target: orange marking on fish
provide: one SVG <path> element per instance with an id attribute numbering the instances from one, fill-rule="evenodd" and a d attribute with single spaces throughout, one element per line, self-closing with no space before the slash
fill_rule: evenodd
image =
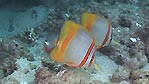
<path id="1" fill-rule="evenodd" d="M 86 26 L 87 30 L 91 30 L 90 29 L 92 25 L 92 23 L 90 23 L 94 20 L 91 18 L 89 18 L 88 22 L 87 20 L 87 25 Z"/>
<path id="2" fill-rule="evenodd" d="M 80 68 L 85 64 L 87 60 L 89 55 L 90 55 L 90 53 L 93 48 L 95 44 L 94 41 L 93 41 L 86 54 L 84 58 L 80 64 L 78 65 L 74 65 L 74 63 L 67 63 L 65 64 L 74 68 Z"/>
<path id="3" fill-rule="evenodd" d="M 62 44 L 62 48 L 61 46 L 62 51 L 60 52 L 64 52 L 64 51 L 68 45 L 73 36 L 74 36 L 75 32 L 73 31 L 69 33 L 65 39 Z"/>
<path id="4" fill-rule="evenodd" d="M 94 41 L 93 41 L 86 54 L 86 55 L 82 61 L 79 65 L 79 67 L 82 67 L 86 62 L 93 48 L 95 44 L 94 45 Z"/>

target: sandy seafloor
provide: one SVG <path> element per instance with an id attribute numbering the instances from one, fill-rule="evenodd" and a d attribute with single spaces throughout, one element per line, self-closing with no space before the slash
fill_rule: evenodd
<path id="1" fill-rule="evenodd" d="M 0 65 L 0 78 L 1 84 L 149 84 L 149 48 L 149 35 L 145 31 L 149 31 L 149 1 L 147 0 L 143 2 L 136 0 L 127 0 L 125 1 L 121 0 L 116 2 L 116 0 L 99 1 L 97 0 L 86 0 L 79 1 L 67 0 L 63 1 L 59 0 L 57 2 L 51 0 L 41 1 L 41 4 L 35 5 L 31 4 L 34 2 L 28 3 L 30 5 L 23 5 L 23 0 L 15 5 L 15 0 L 5 2 L 2 0 L 0 4 L 0 40 L 1 44 L 0 55 L 1 62 Z M 61 64 L 51 61 L 48 54 L 43 51 L 43 44 L 47 39 L 50 47 L 54 45 L 54 42 L 60 33 L 60 30 L 65 20 L 72 20 L 76 22 L 76 23 L 80 23 L 80 17 L 83 12 L 89 12 L 103 15 L 109 19 L 112 23 L 113 35 L 113 39 L 117 42 L 110 45 L 110 47 L 96 51 L 95 58 L 96 63 L 100 66 L 100 73 L 93 70 L 82 70 L 76 69 L 79 71 L 76 73 L 83 73 L 90 74 L 90 78 L 87 80 L 85 75 L 77 76 L 73 78 L 74 73 L 69 70 L 75 70 Z M 25 48 L 24 52 L 26 52 L 25 54 L 20 54 L 21 50 L 16 47 L 12 47 L 15 42 L 19 44 L 18 46 L 24 46 Z M 63 72 L 63 69 L 71 73 L 66 78 L 68 77 L 67 81 L 62 80 L 65 75 Z M 26 55 L 26 53 L 33 55 L 34 60 L 30 61 Z M 42 71 L 43 67 L 47 72 L 41 73 L 37 71 Z M 45 74 L 53 74 L 52 76 L 48 76 Z M 30 35 L 24 33 L 29 31 Z M 54 63 L 54 66 L 47 65 Z M 16 49 L 16 52 L 10 49 Z M 7 59 L 10 61 L 1 61 Z M 50 71 L 56 72 L 56 74 L 54 74 Z M 55 71 L 55 68 L 58 69 L 60 70 Z M 32 30 L 28 30 L 29 27 Z M 140 32 L 143 31 L 143 33 Z"/>

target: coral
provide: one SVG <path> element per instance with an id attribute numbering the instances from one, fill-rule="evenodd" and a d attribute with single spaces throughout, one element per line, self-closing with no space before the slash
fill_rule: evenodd
<path id="1" fill-rule="evenodd" d="M 63 66 L 63 65 L 55 63 L 55 62 L 45 57 L 46 58 L 44 58 L 41 60 L 43 67 L 46 67 L 50 70 L 57 72 L 59 72 Z"/>
<path id="2" fill-rule="evenodd" d="M 82 79 L 83 80 L 85 80 L 85 77 L 82 77 L 86 74 L 83 74 L 73 71 L 65 69 L 60 71 L 60 72 L 57 73 L 52 71 L 47 71 L 43 68 L 40 69 L 39 68 L 36 72 L 35 77 L 35 83 L 38 84 L 49 84 L 47 83 L 52 84 L 73 84 L 78 83 L 76 84 L 83 83 Z M 86 78 L 88 78 L 87 76 Z"/>
<path id="3" fill-rule="evenodd" d="M 149 79 L 140 79 L 133 81 L 133 83 L 131 84 L 148 84 L 149 83 Z"/>
<path id="4" fill-rule="evenodd" d="M 124 39 L 119 40 L 121 41 L 116 41 L 119 42 L 119 45 L 115 45 L 111 44 L 110 48 L 100 49 L 103 51 L 105 52 L 103 53 L 107 52 L 106 54 L 113 60 L 118 64 L 123 65 L 127 67 L 131 70 L 135 70 L 140 68 L 144 66 L 147 63 L 148 59 L 147 61 L 147 56 L 145 54 L 145 46 L 144 42 L 143 42 L 137 37 L 130 35 L 131 36 L 126 36 L 126 38 Z M 108 49 L 109 52 L 108 53 L 106 49 Z"/>
<path id="5" fill-rule="evenodd" d="M 144 28 L 138 29 L 136 30 L 134 34 L 142 40 L 140 41 L 143 41 L 145 45 L 145 54 L 147 57 L 149 61 L 149 48 L 148 50 L 149 46 L 149 32 L 148 34 L 149 30 L 149 24 L 146 24 Z"/>
<path id="6" fill-rule="evenodd" d="M 21 34 L 20 35 L 20 39 L 29 44 L 35 42 L 38 38 L 38 36 L 35 31 L 34 28 L 30 27 L 27 27 L 27 30 L 23 32 L 25 33 Z"/>
<path id="7" fill-rule="evenodd" d="M 140 69 L 132 71 L 131 71 L 126 67 L 120 66 L 118 69 L 113 75 L 111 79 L 111 82 L 115 82 L 120 84 L 123 83 L 121 84 L 126 84 L 126 82 L 129 84 L 140 84 L 145 83 L 143 84 L 148 84 L 149 80 L 149 71 L 145 69 L 145 70 Z"/>
<path id="8" fill-rule="evenodd" d="M 15 63 L 18 69 L 16 70 L 11 74 L 7 76 L 2 79 L 2 82 L 6 80 L 7 79 L 16 79 L 14 80 L 18 81 L 19 84 L 34 84 L 34 80 L 35 76 L 34 78 L 35 70 L 38 70 L 36 69 L 42 66 L 40 60 L 32 61 L 28 61 L 27 59 L 19 58 L 21 59 L 17 59 L 17 61 Z M 14 83 L 12 84 L 16 84 L 18 83 Z"/>
<path id="9" fill-rule="evenodd" d="M 91 80 L 90 81 L 89 76 L 86 72 L 82 72 L 78 70 L 72 69 L 68 69 L 64 68 L 62 69 L 57 73 L 53 71 L 49 70 L 51 71 L 49 71 L 44 68 L 40 68 L 36 71 L 35 78 L 35 83 L 38 84 L 114 84 L 112 83 L 104 83 L 98 80 Z"/>
<path id="10" fill-rule="evenodd" d="M 142 67 L 147 63 L 147 59 L 145 55 L 140 52 L 139 51 L 136 55 L 136 57 L 130 58 L 127 57 L 123 58 L 124 65 L 128 67 L 130 70 L 134 70 L 138 69 Z"/>
<path id="11" fill-rule="evenodd" d="M 144 49 L 145 46 L 143 42 L 139 40 L 136 40 L 136 42 L 127 42 L 128 52 L 125 57 L 124 55 L 122 58 L 122 59 L 124 63 L 125 66 L 126 64 L 127 68 L 128 66 L 130 70 L 135 70 L 142 67 L 147 63 L 147 59 L 145 54 L 144 51 L 145 47 Z"/>
<path id="12" fill-rule="evenodd" d="M 144 27 L 136 30 L 135 31 L 136 36 L 138 36 L 142 41 L 146 43 L 147 39 L 148 41 L 149 32 L 148 34 L 149 30 L 149 24 L 146 24 Z"/>
<path id="13" fill-rule="evenodd" d="M 115 82 L 118 83 L 122 81 L 128 80 L 130 75 L 130 70 L 128 68 L 121 66 L 119 66 L 115 73 L 113 75 L 111 79 L 111 82 Z"/>
<path id="14" fill-rule="evenodd" d="M 139 84 L 143 83 L 144 84 L 148 84 L 149 82 L 149 71 L 145 71 L 135 70 L 137 71 L 133 71 L 131 74 L 130 80 L 131 79 L 133 84 Z"/>
<path id="15" fill-rule="evenodd" d="M 149 71 L 145 71 L 135 70 L 137 71 L 133 71 L 131 74 L 131 79 L 134 80 L 141 79 L 148 78 L 149 74 Z"/>
<path id="16" fill-rule="evenodd" d="M 21 56 L 25 57 L 29 60 L 34 60 L 33 56 L 30 54 L 26 44 L 20 41 L 19 39 L 15 38 L 2 38 L 2 40 L 0 44 L 2 46 L 1 49 L 1 50 L 5 52 L 2 53 L 6 52 L 4 53 L 8 52 L 6 53 L 13 56 L 14 59 L 15 57 L 18 58 Z"/>
<path id="17" fill-rule="evenodd" d="M 4 72 L 4 76 L 6 76 L 12 73 L 13 73 L 13 71 L 17 69 L 15 62 L 17 58 L 22 57 L 20 56 L 28 58 L 28 60 L 34 60 L 33 56 L 31 54 L 30 55 L 28 50 L 23 43 L 16 39 L 1 38 L 0 45 L 1 46 L 0 49 L 0 69 Z"/>

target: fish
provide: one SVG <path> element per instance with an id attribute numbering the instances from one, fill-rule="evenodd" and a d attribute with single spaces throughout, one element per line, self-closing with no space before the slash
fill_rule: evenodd
<path id="1" fill-rule="evenodd" d="M 96 48 L 99 49 L 110 44 L 112 40 L 112 29 L 110 21 L 108 19 L 104 18 L 105 17 L 101 15 L 97 15 L 89 13 L 83 13 L 82 16 L 81 21 L 81 25 L 85 28 L 94 36 Z"/>
<path id="2" fill-rule="evenodd" d="M 53 61 L 60 63 L 62 63 L 68 66 L 75 68 L 87 68 L 91 66 L 94 59 L 96 49 L 95 46 L 95 42 L 92 35 L 84 28 L 81 25 L 69 20 L 67 22 L 66 20 L 61 30 L 60 35 L 57 42 L 55 46 L 50 53 L 51 56 L 50 56 Z"/>

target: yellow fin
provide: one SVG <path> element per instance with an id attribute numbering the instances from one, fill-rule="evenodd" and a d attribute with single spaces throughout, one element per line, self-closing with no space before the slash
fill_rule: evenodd
<path id="1" fill-rule="evenodd" d="M 62 53 L 60 48 L 57 46 L 52 50 L 52 51 L 50 55 L 51 55 L 51 59 L 56 62 L 60 62 L 63 63 L 64 62 L 63 59 L 63 53 Z"/>
<path id="2" fill-rule="evenodd" d="M 116 40 L 112 39 L 111 44 L 111 45 L 118 46 L 120 45 L 120 42 Z"/>
<path id="3" fill-rule="evenodd" d="M 82 18 L 81 25 L 87 29 L 87 30 L 91 30 L 90 29 L 92 26 L 96 18 L 96 15 L 95 14 L 87 13 L 83 13 Z"/>
<path id="4" fill-rule="evenodd" d="M 95 63 L 95 61 L 93 61 L 93 67 L 94 67 L 96 71 L 100 73 L 102 70 L 99 65 L 100 64 Z"/>

